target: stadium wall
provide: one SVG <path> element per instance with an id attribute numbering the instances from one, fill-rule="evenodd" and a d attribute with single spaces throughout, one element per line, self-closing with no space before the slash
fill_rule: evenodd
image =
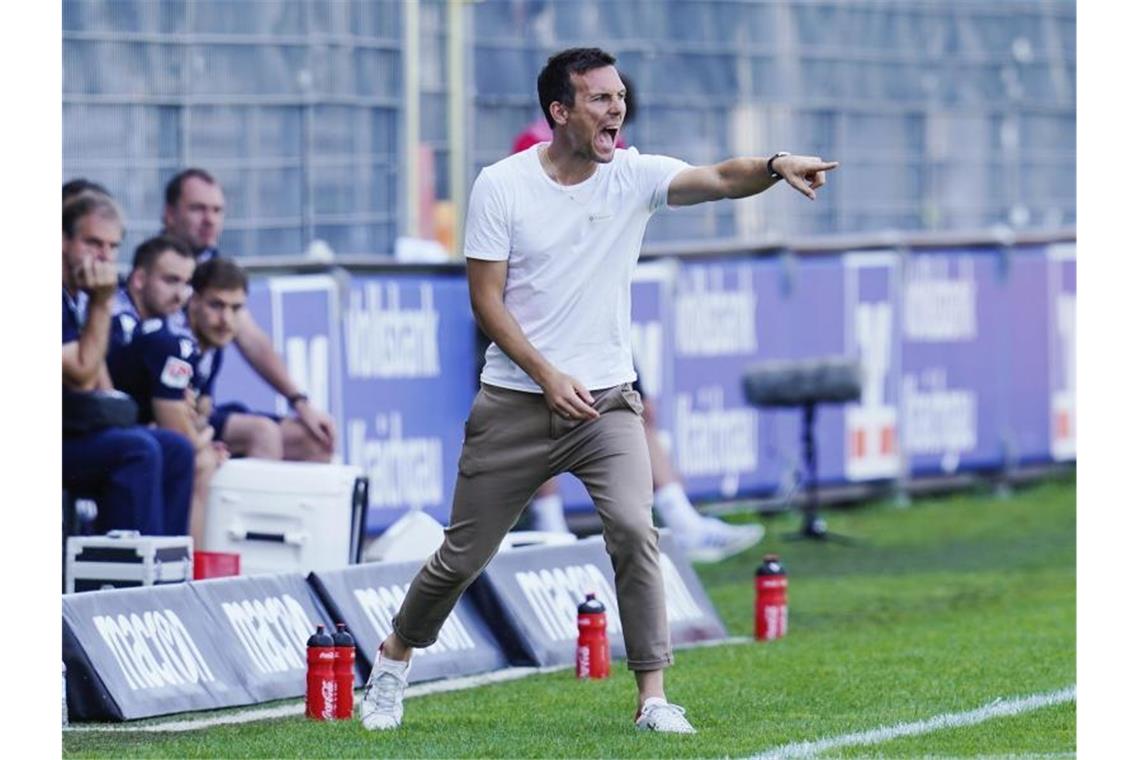
<path id="1" fill-rule="evenodd" d="M 740 378 L 754 361 L 843 355 L 860 359 L 865 375 L 862 403 L 821 407 L 816 424 L 821 482 L 832 489 L 869 484 L 907 485 L 925 478 L 982 473 L 1010 475 L 1040 465 L 1075 460 L 1075 234 L 1064 230 L 1040 235 L 878 236 L 805 240 L 766 248 L 647 249 L 633 285 L 633 341 L 643 387 L 657 402 L 658 426 L 694 500 L 773 497 L 791 490 L 799 460 L 800 414 L 795 410 L 759 410 L 744 402 Z M 338 460 L 363 467 L 372 481 L 368 531 L 376 534 L 414 507 L 446 523 L 466 415 L 477 388 L 477 337 L 461 266 L 407 267 L 368 263 L 364 259 L 334 267 L 266 262 L 253 281 L 249 307 L 317 404 L 333 413 L 339 423 Z M 241 398 L 256 408 L 285 413 L 286 407 L 232 350 L 218 383 L 219 401 Z M 592 507 L 579 482 L 565 476 L 559 480 L 569 509 L 583 513 Z"/>

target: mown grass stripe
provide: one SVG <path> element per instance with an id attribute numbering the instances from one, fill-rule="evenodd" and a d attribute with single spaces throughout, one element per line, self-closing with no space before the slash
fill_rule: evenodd
<path id="1" fill-rule="evenodd" d="M 1011 716 L 1074 700 L 1076 695 L 1075 684 L 1064 689 L 1008 700 L 1002 698 L 980 708 L 962 713 L 947 713 L 920 721 L 890 726 L 813 741 L 787 744 L 753 756 L 748 760 L 784 760 L 792 758 L 809 758 L 828 750 L 850 746 L 878 744 L 905 737 L 976 724 L 996 718 Z"/>

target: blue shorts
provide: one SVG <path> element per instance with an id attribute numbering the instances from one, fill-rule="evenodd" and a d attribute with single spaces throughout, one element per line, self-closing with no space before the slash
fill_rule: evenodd
<path id="1" fill-rule="evenodd" d="M 230 415 L 235 413 L 255 415 L 272 419 L 279 423 L 283 418 L 279 415 L 263 412 L 252 411 L 248 406 L 239 402 L 230 402 L 216 406 L 209 416 L 209 424 L 214 430 L 215 440 L 223 440 L 225 427 Z"/>

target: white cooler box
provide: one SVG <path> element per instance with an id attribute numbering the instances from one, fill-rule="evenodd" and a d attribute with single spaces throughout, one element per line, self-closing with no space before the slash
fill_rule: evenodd
<path id="1" fill-rule="evenodd" d="M 184 582 L 192 579 L 193 540 L 188 536 L 144 536 L 135 531 L 121 530 L 98 536 L 72 536 L 67 539 L 66 590 L 70 593 L 114 588 L 135 587 Z"/>
<path id="2" fill-rule="evenodd" d="M 359 562 L 368 504 L 368 481 L 357 467 L 329 464 L 246 459 L 228 460 L 215 474 L 209 491 L 202 551 L 239 553 L 242 575 L 336 569 Z"/>

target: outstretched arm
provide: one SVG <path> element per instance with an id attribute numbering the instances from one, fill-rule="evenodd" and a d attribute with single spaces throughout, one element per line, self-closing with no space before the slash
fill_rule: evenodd
<path id="1" fill-rule="evenodd" d="M 826 161 L 814 156 L 784 155 L 771 160 L 772 170 L 780 176 L 772 177 L 768 170 L 769 158 L 761 157 L 734 158 L 712 165 L 687 168 L 679 173 L 670 184 L 668 192 L 668 204 L 672 206 L 687 206 L 710 201 L 748 197 L 763 192 L 783 178 L 793 187 L 811 200 L 815 200 L 815 191 L 826 183 L 825 173 L 838 167 L 838 162 Z"/>

